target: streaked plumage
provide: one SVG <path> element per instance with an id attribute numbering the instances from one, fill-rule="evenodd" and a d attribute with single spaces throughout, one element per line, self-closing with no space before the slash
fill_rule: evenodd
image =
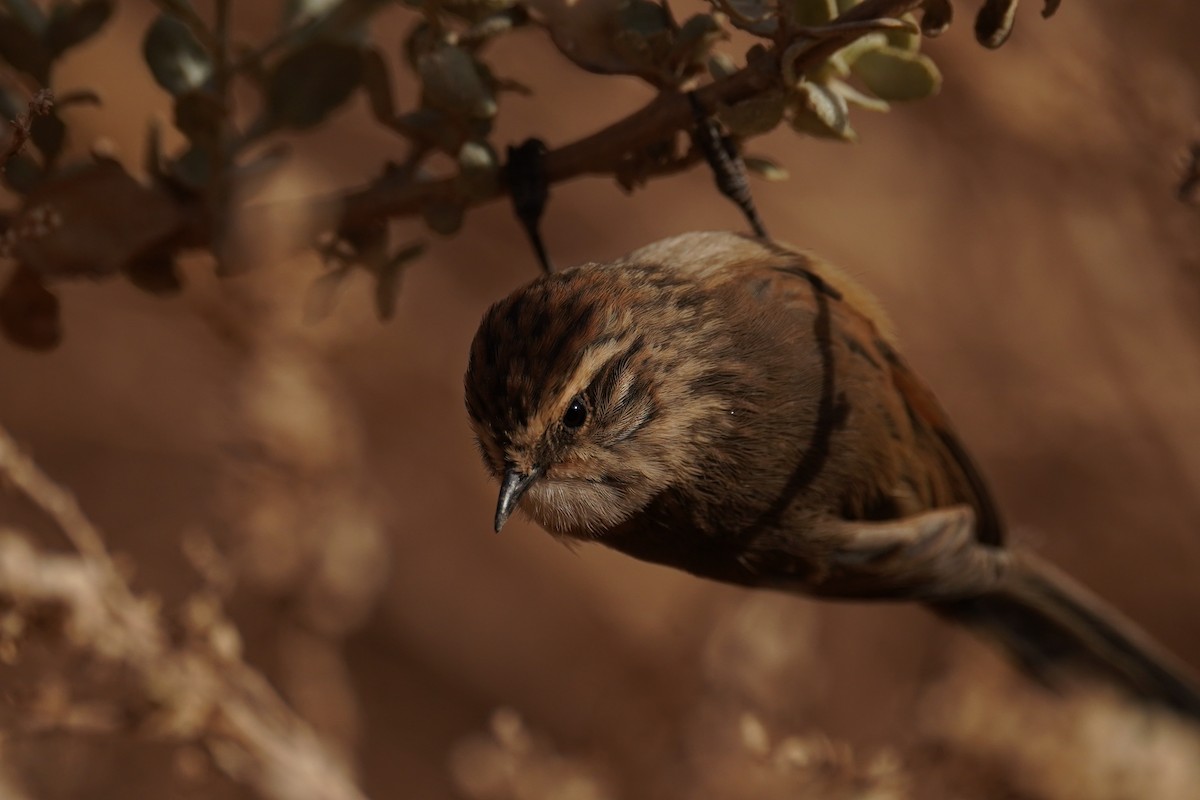
<path id="1" fill-rule="evenodd" d="M 1003 526 L 982 479 L 932 394 L 905 364 L 874 300 L 837 270 L 804 253 L 735 234 L 696 232 L 658 242 L 611 263 L 586 265 L 538 279 L 488 309 L 474 341 L 465 382 L 467 409 L 486 464 L 503 485 L 496 521 L 498 530 L 516 503 L 556 536 L 599 541 L 629 554 L 714 579 L 833 597 L 925 600 L 945 616 L 991 630 L 1030 668 L 1043 673 L 1062 658 L 1096 667 L 1134 690 L 1200 715 L 1200 695 L 1170 658 L 1115 612 L 1032 557 L 1003 548 Z"/>

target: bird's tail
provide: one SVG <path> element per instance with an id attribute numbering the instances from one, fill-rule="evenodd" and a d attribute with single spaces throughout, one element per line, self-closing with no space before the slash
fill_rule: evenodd
<path id="1" fill-rule="evenodd" d="M 1064 673 L 1063 667 L 1087 670 L 1115 683 L 1143 699 L 1156 702 L 1200 720 L 1200 684 L 1185 665 L 1131 621 L 1068 576 L 1028 553 L 1014 554 L 1011 569 L 996 589 L 978 597 L 934 603 L 932 608 L 942 616 L 981 631 L 1002 642 L 1025 670 L 1044 683 L 1054 684 Z"/>

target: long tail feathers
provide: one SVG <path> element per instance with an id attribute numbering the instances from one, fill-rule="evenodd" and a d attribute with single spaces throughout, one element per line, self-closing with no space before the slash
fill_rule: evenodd
<path id="1" fill-rule="evenodd" d="M 1159 703 L 1191 717 L 1200 719 L 1200 684 L 1179 660 L 1128 619 L 1069 577 L 1027 552 L 1015 557 L 1011 571 L 995 591 L 975 598 L 935 603 L 932 607 L 939 615 L 980 630 L 1001 641 L 1025 669 L 1042 682 L 1054 685 L 1065 667 L 1081 668 L 1103 676 L 1144 699 Z"/>

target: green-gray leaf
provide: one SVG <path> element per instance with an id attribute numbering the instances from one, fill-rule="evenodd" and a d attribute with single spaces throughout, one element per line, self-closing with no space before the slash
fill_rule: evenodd
<path id="1" fill-rule="evenodd" d="M 926 56 L 888 46 L 869 51 L 859 56 L 853 65 L 852 70 L 874 94 L 886 101 L 902 101 L 926 98 L 938 92 L 941 84 L 941 76 L 935 64 Z"/>
<path id="2" fill-rule="evenodd" d="M 193 146 L 168 165 L 171 177 L 183 187 L 191 191 L 199 192 L 205 188 L 211 179 L 212 175 L 212 160 L 209 149 Z"/>
<path id="3" fill-rule="evenodd" d="M 730 20 L 735 27 L 759 36 L 772 36 L 778 29 L 778 20 L 776 14 L 776 3 L 769 0 L 713 0 L 714 5 L 729 16 Z"/>
<path id="4" fill-rule="evenodd" d="M 157 18 L 148 30 L 143 41 L 143 54 L 156 81 L 171 94 L 176 95 L 201 87 L 212 78 L 214 69 L 211 57 L 186 24 L 176 16 L 164 13 Z"/>
<path id="5" fill-rule="evenodd" d="M 845 99 L 822 84 L 806 81 L 796 87 L 790 123 L 796 131 L 821 138 L 829 138 L 845 141 L 852 141 L 857 138 L 849 122 L 848 110 Z"/>
<path id="6" fill-rule="evenodd" d="M 468 141 L 459 149 L 458 158 L 460 170 L 460 182 L 469 196 L 482 198 L 492 196 L 497 191 L 499 176 L 499 167 L 497 155 L 492 147 L 485 141 Z"/>
<path id="7" fill-rule="evenodd" d="M 975 31 L 977 40 L 987 48 L 998 48 L 1007 40 L 1011 33 L 1017 7 L 1017 0 L 985 0 L 984 6 L 980 10 L 976 18 Z"/>
<path id="8" fill-rule="evenodd" d="M 447 198 L 436 198 L 427 202 L 421 209 L 423 218 L 431 230 L 447 236 L 456 233 L 461 226 L 465 211 L 464 207 L 460 202 Z"/>
<path id="9" fill-rule="evenodd" d="M 267 107 L 273 124 L 296 129 L 306 129 L 319 124 L 333 111 L 347 101 L 362 80 L 363 62 L 362 52 L 358 46 L 347 42 L 317 40 L 289 54 L 271 71 L 267 92 Z"/>
<path id="10" fill-rule="evenodd" d="M 919 50 L 921 36 L 916 18 L 911 14 L 906 14 L 901 17 L 901 21 L 908 23 L 914 27 L 910 30 L 900 29 L 890 30 L 885 33 L 888 44 L 898 49 L 914 52 Z"/>
<path id="11" fill-rule="evenodd" d="M 721 106 L 718 111 L 719 120 L 735 135 L 745 137 L 765 134 L 777 126 L 782 120 L 787 99 L 781 90 L 773 90 L 746 99 L 731 106 Z"/>
<path id="12" fill-rule="evenodd" d="M 455 45 L 443 44 L 417 56 L 417 69 L 422 81 L 425 101 L 431 106 L 444 111 L 452 116 L 469 119 L 489 119 L 495 116 L 497 109 L 496 101 L 492 90 L 475 60 L 469 52 Z"/>
<path id="13" fill-rule="evenodd" d="M 697 14 L 685 21 L 678 32 L 670 58 L 678 68 L 685 69 L 704 62 L 714 44 L 723 39 L 728 39 L 728 34 L 712 14 Z"/>
<path id="14" fill-rule="evenodd" d="M 40 39 L 23 24 L 14 17 L 4 14 L 0 16 L 0 58 L 16 69 L 24 72 L 35 79 L 38 84 L 45 85 L 48 81 L 50 62 L 50 56 Z"/>
<path id="15" fill-rule="evenodd" d="M 56 57 L 68 49 L 83 42 L 97 33 L 111 15 L 114 5 L 113 0 L 86 0 L 79 4 L 61 2 L 53 7 L 44 38 L 45 44 L 52 56 Z"/>
<path id="16" fill-rule="evenodd" d="M 953 18 L 953 6 L 950 0 L 925 0 L 920 24 L 923 35 L 933 38 L 940 35 L 950 26 Z"/>
<path id="17" fill-rule="evenodd" d="M 54 162 L 61 152 L 66 134 L 66 126 L 55 112 L 44 115 L 39 115 L 32 120 L 30 128 L 31 137 L 47 164 Z"/>
<path id="18" fill-rule="evenodd" d="M 45 177 L 43 170 L 31 157 L 23 153 L 17 153 L 9 159 L 3 170 L 3 184 L 17 194 L 27 194 L 35 188 Z"/>
<path id="19" fill-rule="evenodd" d="M 774 161 L 766 157 L 747 155 L 742 158 L 747 170 L 771 182 L 780 182 L 788 179 L 789 175 L 787 170 Z"/>
<path id="20" fill-rule="evenodd" d="M 17 21 L 36 36 L 40 37 L 46 28 L 47 20 L 45 15 L 35 0 L 3 0 L 2 5 Z"/>

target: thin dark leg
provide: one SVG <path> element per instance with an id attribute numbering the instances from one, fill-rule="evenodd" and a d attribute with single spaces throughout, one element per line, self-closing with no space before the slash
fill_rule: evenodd
<path id="1" fill-rule="evenodd" d="M 755 207 L 743 163 L 732 140 L 727 136 L 723 135 L 717 122 L 702 106 L 694 92 L 688 92 L 687 96 L 691 105 L 696 125 L 692 135 L 693 141 L 703 152 L 713 172 L 716 185 L 720 192 L 735 203 L 742 212 L 756 235 L 768 239 L 765 227 Z"/>
<path id="2" fill-rule="evenodd" d="M 548 274 L 554 271 L 548 256 L 540 232 L 540 221 L 549 198 L 549 182 L 545 172 L 543 160 L 546 150 L 545 144 L 539 139 L 531 138 L 519 145 L 507 147 L 508 160 L 504 172 L 515 214 L 525 229 L 543 271 Z"/>

